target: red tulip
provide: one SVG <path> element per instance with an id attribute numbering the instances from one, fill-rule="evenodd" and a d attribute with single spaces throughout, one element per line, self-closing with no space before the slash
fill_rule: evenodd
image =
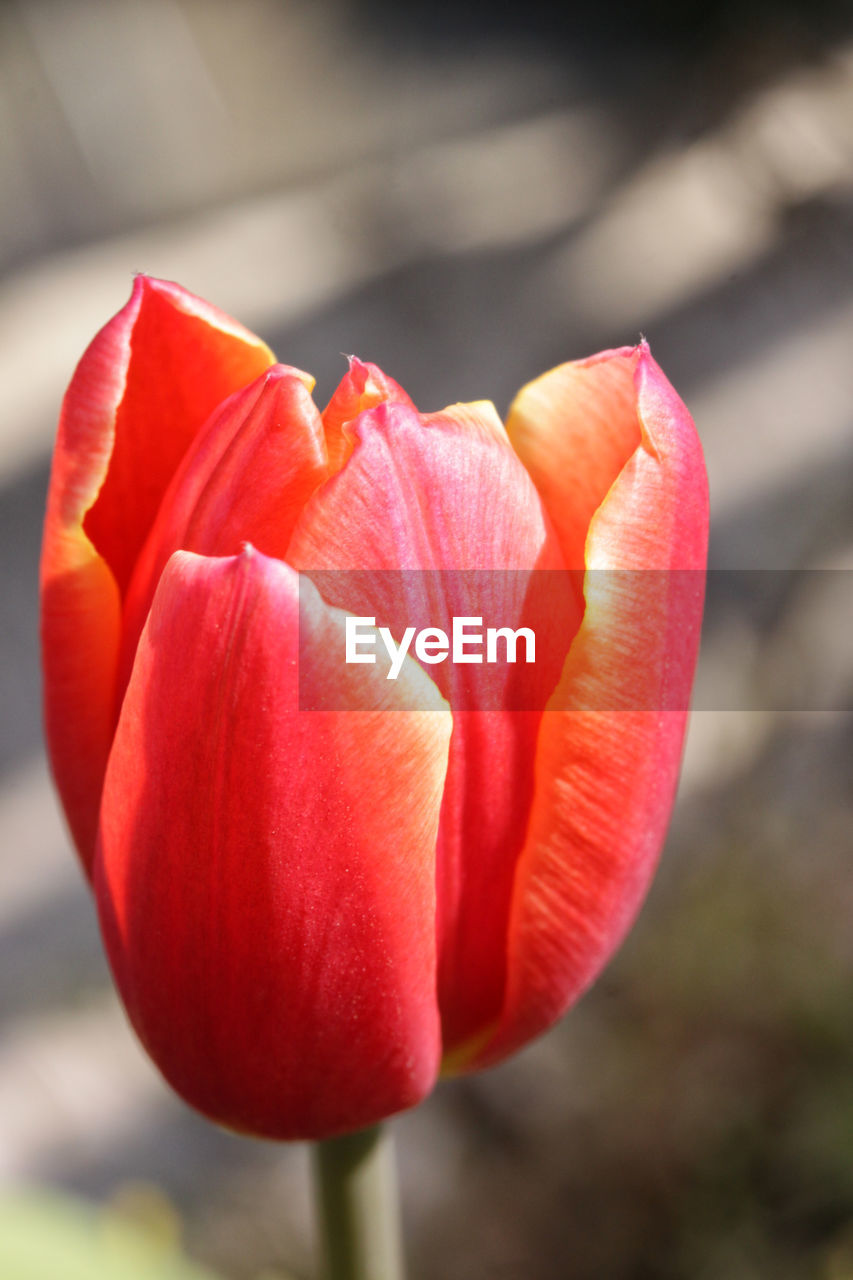
<path id="1" fill-rule="evenodd" d="M 51 477 L 42 565 L 43 639 L 49 755 L 74 838 L 93 885 L 110 963 L 133 1026 L 169 1082 L 202 1112 L 237 1129 L 277 1138 L 322 1137 L 367 1125 L 424 1097 L 438 1074 L 494 1064 L 552 1024 L 593 980 L 627 931 L 647 888 L 671 811 L 698 641 L 707 532 L 707 485 L 692 419 L 643 344 L 558 367 L 521 391 L 504 427 L 488 402 L 421 416 L 400 388 L 373 366 L 354 360 L 323 415 L 313 406 L 310 377 L 281 365 L 251 333 L 175 285 L 139 277 L 128 305 L 99 333 L 81 360 L 65 398 Z M 347 614 L 390 619 L 389 633 L 492 607 L 515 622 L 531 607 L 539 621 L 535 667 L 487 671 L 399 655 L 399 679 L 387 679 L 388 665 L 342 663 Z M 532 569 L 552 571 L 548 596 L 531 594 Z"/>

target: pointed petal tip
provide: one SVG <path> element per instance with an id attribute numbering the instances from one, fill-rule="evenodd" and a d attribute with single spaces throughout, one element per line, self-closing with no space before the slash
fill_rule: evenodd
<path id="1" fill-rule="evenodd" d="M 129 302 L 140 310 L 144 303 L 158 300 L 168 305 L 174 310 L 200 319 L 215 329 L 236 338 L 265 355 L 270 363 L 274 362 L 275 357 L 268 345 L 254 333 L 227 313 L 176 282 L 142 272 L 135 272 Z"/>
<path id="2" fill-rule="evenodd" d="M 313 391 L 316 384 L 316 380 L 313 375 L 296 367 L 276 362 L 263 375 L 265 388 L 269 386 L 273 386 L 293 380 L 298 381 L 307 391 L 310 395 Z"/>

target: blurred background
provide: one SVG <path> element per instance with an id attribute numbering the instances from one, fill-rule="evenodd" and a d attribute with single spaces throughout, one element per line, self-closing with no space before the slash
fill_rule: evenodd
<path id="1" fill-rule="evenodd" d="M 306 1150 L 240 1140 L 210 1127 L 172 1098 L 131 1037 L 107 978 L 90 901 L 62 826 L 43 762 L 39 711 L 36 574 L 49 453 L 61 393 L 88 339 L 127 299 L 134 270 L 178 280 L 263 334 L 283 360 L 315 372 L 322 403 L 353 351 L 384 366 L 424 409 L 490 396 L 502 413 L 518 386 L 553 364 L 645 336 L 693 411 L 706 448 L 713 502 L 712 564 L 719 569 L 763 569 L 761 598 L 718 609 L 727 578 L 715 577 L 697 694 L 693 717 L 678 808 L 659 877 L 636 929 L 607 973 L 562 1025 L 510 1063 L 476 1079 L 442 1087 L 422 1108 L 396 1122 L 412 1280 L 853 1280 L 853 610 L 838 586 L 853 565 L 853 12 L 847 3 L 742 0 L 588 6 L 372 0 L 18 0 L 0 5 L 0 1109 L 0 1200 L 22 1186 L 60 1190 L 181 1240 L 190 1257 L 229 1280 L 315 1275 Z M 820 693 L 785 708 L 754 693 L 771 668 L 782 686 L 807 672 Z"/>

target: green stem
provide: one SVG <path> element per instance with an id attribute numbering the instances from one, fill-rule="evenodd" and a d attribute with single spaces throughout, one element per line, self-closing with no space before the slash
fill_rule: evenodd
<path id="1" fill-rule="evenodd" d="M 323 1251 L 324 1280 L 405 1280 L 393 1151 L 390 1135 L 377 1127 L 317 1143 L 314 1148 L 314 1167 Z"/>

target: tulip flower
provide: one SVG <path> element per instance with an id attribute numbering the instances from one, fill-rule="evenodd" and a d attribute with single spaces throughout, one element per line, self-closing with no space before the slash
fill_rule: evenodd
<path id="1" fill-rule="evenodd" d="M 276 1138 L 322 1138 L 363 1128 L 424 1098 L 438 1077 L 496 1064 L 553 1024 L 594 980 L 632 923 L 651 879 L 673 804 L 701 618 L 708 517 L 706 475 L 692 419 L 643 343 L 560 366 L 520 391 L 504 425 L 488 401 L 420 414 L 400 387 L 374 366 L 354 359 L 324 413 L 314 406 L 310 376 L 281 364 L 251 332 L 177 286 L 140 276 L 126 305 L 96 337 L 80 361 L 64 400 L 50 484 L 41 574 L 47 736 L 52 768 L 79 854 L 93 888 L 110 965 L 133 1027 L 168 1082 L 201 1112 L 240 1131 Z M 465 614 L 535 631 L 536 663 L 486 667 L 432 659 L 430 635 Z M 344 663 L 350 618 L 375 619 L 362 625 L 375 661 Z M 379 640 L 383 624 L 396 654 L 408 625 L 412 644 L 391 663 Z"/>

